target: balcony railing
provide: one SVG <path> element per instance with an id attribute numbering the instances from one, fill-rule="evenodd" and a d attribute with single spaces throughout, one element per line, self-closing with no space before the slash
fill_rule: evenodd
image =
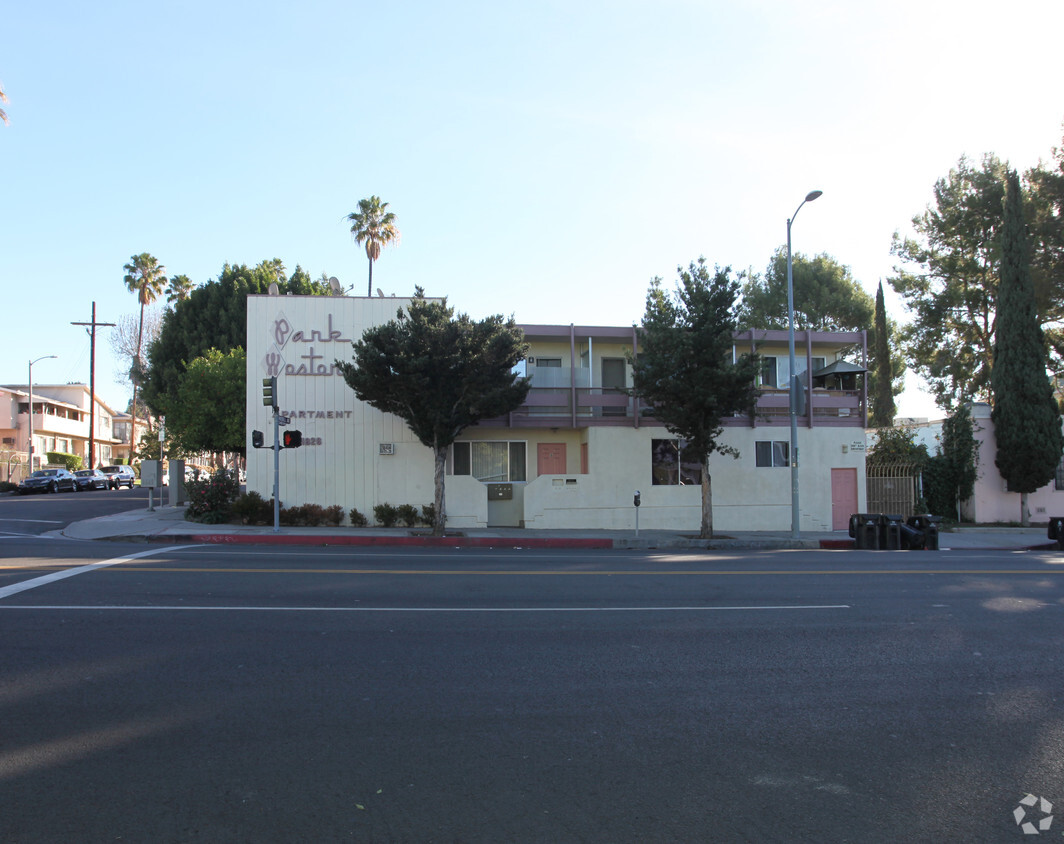
<path id="1" fill-rule="evenodd" d="M 505 416 L 481 421 L 481 425 L 493 427 L 540 427 L 639 426 L 656 424 L 652 409 L 647 407 L 637 398 L 620 391 L 601 388 L 532 387 L 523 405 Z M 798 416 L 799 424 L 804 427 L 865 427 L 865 419 L 862 390 L 813 389 L 808 402 L 807 412 Z M 787 390 L 765 389 L 760 396 L 754 417 L 744 414 L 725 419 L 723 425 L 731 427 L 744 426 L 753 427 L 789 425 L 789 398 Z"/>

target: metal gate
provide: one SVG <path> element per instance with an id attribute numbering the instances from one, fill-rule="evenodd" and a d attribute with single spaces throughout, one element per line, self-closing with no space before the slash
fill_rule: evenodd
<path id="1" fill-rule="evenodd" d="M 889 463 L 877 465 L 871 464 L 866 465 L 866 488 L 867 512 L 900 515 L 905 518 L 914 515 L 920 480 L 917 464 L 905 463 Z"/>

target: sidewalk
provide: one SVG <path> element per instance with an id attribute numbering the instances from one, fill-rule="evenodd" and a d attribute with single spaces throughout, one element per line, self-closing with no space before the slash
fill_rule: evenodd
<path id="1" fill-rule="evenodd" d="M 803 532 L 799 540 L 790 539 L 789 531 L 725 532 L 714 540 L 701 540 L 691 531 L 641 530 L 636 538 L 634 530 L 538 530 L 514 528 L 461 529 L 446 537 L 431 537 L 425 528 L 282 527 L 275 533 L 272 526 L 206 525 L 184 520 L 183 506 L 162 506 L 150 511 L 145 508 L 73 523 L 59 533 L 69 538 L 87 540 L 125 540 L 193 543 L 451 547 L 609 549 L 707 549 L 720 550 L 853 549 L 854 543 L 846 532 Z M 940 550 L 977 550 L 998 549 L 1029 550 L 1056 548 L 1047 538 L 1045 526 L 1027 528 L 967 527 L 939 533 Z"/>

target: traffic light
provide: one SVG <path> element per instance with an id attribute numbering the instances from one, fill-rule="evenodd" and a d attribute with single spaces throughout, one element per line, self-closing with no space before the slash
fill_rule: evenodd
<path id="1" fill-rule="evenodd" d="M 262 431 L 256 430 L 252 430 L 252 444 L 254 448 L 259 448 L 263 447 L 264 443 L 264 435 Z"/>
<path id="2" fill-rule="evenodd" d="M 302 433 L 298 430 L 285 430 L 283 434 L 283 446 L 286 448 L 299 448 L 302 444 Z"/>
<path id="3" fill-rule="evenodd" d="M 277 394 L 277 377 L 262 378 L 263 392 L 263 397 L 262 402 L 264 406 L 271 407 L 276 411 L 278 409 Z"/>

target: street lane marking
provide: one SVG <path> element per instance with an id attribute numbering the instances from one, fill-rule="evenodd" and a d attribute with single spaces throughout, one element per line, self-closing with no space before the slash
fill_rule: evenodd
<path id="1" fill-rule="evenodd" d="M 0 518 L 0 522 L 10 522 L 23 523 L 27 522 L 47 524 L 62 524 L 63 522 L 59 520 L 49 520 L 27 519 L 4 519 Z"/>
<path id="2" fill-rule="evenodd" d="M 679 576 L 800 575 L 826 576 L 841 575 L 1018 575 L 1026 574 L 1045 575 L 1064 575 L 1064 570 L 1058 569 L 897 569 L 835 570 L 805 570 L 799 569 L 777 570 L 616 570 L 577 571 L 558 569 L 526 570 L 472 569 L 441 570 L 437 569 L 358 569 L 336 568 L 296 568 L 160 567 L 142 566 L 125 566 L 118 571 L 126 573 L 161 573 L 272 574 L 291 575 L 296 574 L 369 575 L 512 576 Z"/>
<path id="3" fill-rule="evenodd" d="M 10 596 L 77 575 L 116 565 L 145 557 L 159 554 L 161 549 L 152 549 L 137 553 L 51 573 L 0 588 L 0 600 Z"/>
<path id="4" fill-rule="evenodd" d="M 822 610 L 851 609 L 851 605 L 802 605 L 700 606 L 598 607 L 321 607 L 220 606 L 106 605 L 0 605 L 0 610 L 105 611 L 126 611 L 271 612 L 374 613 L 528 613 L 553 612 L 683 612 Z"/>

